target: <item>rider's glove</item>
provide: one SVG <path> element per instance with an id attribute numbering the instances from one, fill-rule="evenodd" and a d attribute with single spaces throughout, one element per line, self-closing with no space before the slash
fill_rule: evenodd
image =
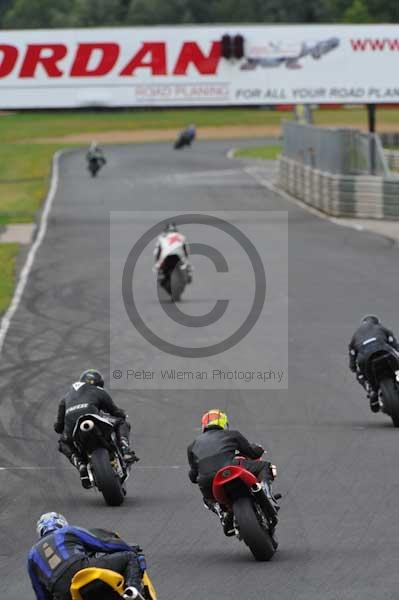
<path id="1" fill-rule="evenodd" d="M 260 457 L 265 452 L 264 448 L 259 444 L 252 444 L 252 447 L 255 453 L 256 452 L 259 456 Z"/>
<path id="2" fill-rule="evenodd" d="M 57 434 L 61 434 L 63 431 L 63 427 L 61 427 L 57 422 L 55 423 L 54 424 L 54 430 Z"/>

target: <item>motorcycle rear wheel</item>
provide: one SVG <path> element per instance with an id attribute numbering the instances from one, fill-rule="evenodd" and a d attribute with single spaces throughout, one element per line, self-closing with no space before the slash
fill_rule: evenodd
<path id="1" fill-rule="evenodd" d="M 399 427 L 399 392 L 394 381 L 391 379 L 384 379 L 380 384 L 380 389 L 382 394 L 384 407 L 384 411 L 390 416 L 393 422 L 394 427 Z"/>
<path id="2" fill-rule="evenodd" d="M 179 267 L 177 265 L 173 270 L 170 276 L 171 297 L 174 302 L 178 302 L 180 299 L 185 287 L 185 284 L 183 279 L 183 275 Z"/>
<path id="3" fill-rule="evenodd" d="M 97 448 L 93 453 L 91 457 L 91 464 L 94 474 L 95 481 L 98 488 L 101 492 L 106 503 L 110 506 L 120 506 L 124 500 L 124 494 L 122 485 L 110 462 L 109 452 L 104 448 Z"/>
<path id="4" fill-rule="evenodd" d="M 252 501 L 249 497 L 242 497 L 235 501 L 233 507 L 234 514 L 237 522 L 239 531 L 242 538 L 251 551 L 254 557 L 258 561 L 268 561 L 273 557 L 275 550 L 270 534 L 262 527 L 255 513 Z"/>

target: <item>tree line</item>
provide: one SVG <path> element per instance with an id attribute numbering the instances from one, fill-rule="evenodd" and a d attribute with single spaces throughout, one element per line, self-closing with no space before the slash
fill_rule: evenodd
<path id="1" fill-rule="evenodd" d="M 399 0 L 320 0 L 244 0 L 175 0 L 11 0 L 0 0 L 0 29 L 22 29 L 103 26 L 222 23 L 376 23 L 392 23 L 399 22 Z"/>

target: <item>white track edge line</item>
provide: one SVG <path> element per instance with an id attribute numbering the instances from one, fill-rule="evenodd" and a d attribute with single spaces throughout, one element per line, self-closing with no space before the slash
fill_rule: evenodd
<path id="1" fill-rule="evenodd" d="M 59 172 L 59 161 L 62 151 L 57 151 L 53 157 L 50 187 L 47 194 L 40 221 L 39 229 L 36 237 L 28 253 L 26 260 L 19 276 L 18 282 L 9 307 L 2 318 L 0 325 L 0 354 L 1 354 L 7 334 L 13 318 L 19 306 L 22 299 L 37 252 L 42 243 L 46 233 L 48 225 L 48 220 L 50 212 L 58 186 Z"/>

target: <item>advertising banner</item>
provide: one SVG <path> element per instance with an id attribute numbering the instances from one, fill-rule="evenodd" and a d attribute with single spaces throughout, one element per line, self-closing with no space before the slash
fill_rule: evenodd
<path id="1" fill-rule="evenodd" d="M 169 106 L 293 104 L 302 103 L 399 103 L 399 86 L 397 64 L 399 53 L 399 25 L 338 25 L 242 26 L 238 25 L 151 27 L 2 31 L 0 37 L 0 108 L 50 108 L 100 106 Z M 222 56 L 222 36 L 242 35 L 244 56 L 227 59 Z"/>

